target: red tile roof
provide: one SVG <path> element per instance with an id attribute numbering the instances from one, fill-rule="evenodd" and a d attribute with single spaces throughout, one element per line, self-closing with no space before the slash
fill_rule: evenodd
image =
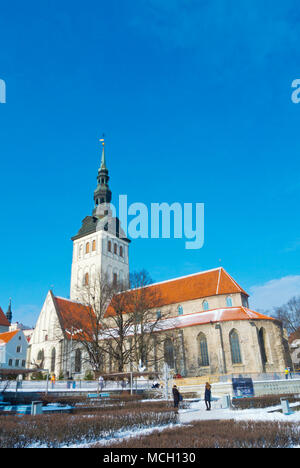
<path id="1" fill-rule="evenodd" d="M 0 333 L 0 342 L 2 341 L 6 343 L 8 343 L 20 330 L 16 329 L 18 330 L 16 330 L 9 332 Z"/>
<path id="2" fill-rule="evenodd" d="M 240 306 L 241 307 L 220 308 L 204 312 L 203 311 L 164 319 L 160 321 L 157 330 L 153 330 L 159 332 L 196 326 L 208 324 L 213 324 L 223 322 L 246 321 L 255 320 L 276 321 L 272 317 L 261 314 L 244 307 Z M 127 331 L 127 335 L 129 336 L 134 334 L 134 327 L 132 326 Z M 118 333 L 118 328 L 112 328 L 107 336 L 111 336 L 114 329 Z"/>
<path id="3" fill-rule="evenodd" d="M 0 326 L 8 326 L 9 328 L 10 324 L 10 323 L 5 315 L 3 311 L 0 306 Z"/>
<path id="4" fill-rule="evenodd" d="M 165 305 L 174 304 L 217 295 L 223 295 L 235 293 L 241 293 L 247 296 L 249 296 L 235 281 L 222 267 L 216 269 L 202 272 L 188 276 L 149 285 L 142 289 L 146 290 L 147 289 L 152 296 L 156 297 L 154 307 L 161 307 Z M 112 306 L 108 307 L 107 315 L 114 314 Z M 135 290 L 127 291 L 123 294 L 136 294 Z"/>
<path id="5" fill-rule="evenodd" d="M 288 340 L 289 344 L 290 344 L 295 340 L 300 339 L 300 328 L 297 329 L 297 330 L 289 335 Z"/>
<path id="6" fill-rule="evenodd" d="M 92 308 L 88 306 L 62 298 L 53 296 L 53 299 L 60 322 L 62 329 L 65 333 L 66 339 L 79 339 L 79 332 L 80 334 L 81 338 L 83 330 L 85 334 L 92 333 L 95 325 L 95 315 Z"/>
<path id="7" fill-rule="evenodd" d="M 267 316 L 251 310 L 248 308 L 240 306 L 241 307 L 220 308 L 204 312 L 203 311 L 195 313 L 179 316 L 175 318 L 171 319 L 166 319 L 166 323 L 169 320 L 171 325 L 170 329 L 171 328 L 181 328 L 198 325 L 202 325 L 210 323 L 226 322 L 231 321 L 256 320 L 262 320 L 275 321 L 275 319 L 269 316 Z M 171 322 L 173 320 L 174 323 Z"/>

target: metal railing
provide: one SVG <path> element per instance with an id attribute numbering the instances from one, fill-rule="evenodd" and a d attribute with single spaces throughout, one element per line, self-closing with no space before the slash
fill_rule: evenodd
<path id="1" fill-rule="evenodd" d="M 25 380 L 21 381 L 11 380 L 10 381 L 4 380 L 0 381 L 0 391 L 26 391 L 30 392 L 61 391 L 97 391 L 99 390 L 103 392 L 109 391 L 136 390 L 150 390 L 153 384 L 153 381 L 142 379 L 133 379 L 131 388 L 131 382 L 125 381 L 105 381 L 102 387 L 96 380 L 91 381 L 81 380 L 56 380 L 54 384 L 51 380 Z"/>

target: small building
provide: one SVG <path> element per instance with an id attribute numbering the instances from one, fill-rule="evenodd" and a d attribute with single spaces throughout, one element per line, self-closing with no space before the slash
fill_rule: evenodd
<path id="1" fill-rule="evenodd" d="M 0 334 L 0 368 L 19 370 L 25 369 L 26 365 L 26 359 L 28 344 L 28 342 L 22 330 L 18 329 L 12 331 L 7 331 Z"/>

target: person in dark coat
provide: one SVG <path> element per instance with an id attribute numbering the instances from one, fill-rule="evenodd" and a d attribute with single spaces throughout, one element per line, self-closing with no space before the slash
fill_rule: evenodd
<path id="1" fill-rule="evenodd" d="M 174 408 L 178 410 L 180 398 L 180 394 L 178 390 L 176 385 L 174 385 L 172 389 L 173 396 L 174 402 Z"/>
<path id="2" fill-rule="evenodd" d="M 204 397 L 206 406 L 206 410 L 209 411 L 211 410 L 211 385 L 207 382 L 206 381 L 205 389 L 205 393 Z"/>

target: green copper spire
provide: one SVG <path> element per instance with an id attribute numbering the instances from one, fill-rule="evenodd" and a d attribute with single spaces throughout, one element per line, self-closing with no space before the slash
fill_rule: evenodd
<path id="1" fill-rule="evenodd" d="M 112 194 L 110 190 L 108 185 L 109 179 L 108 170 L 106 164 L 105 151 L 105 147 L 104 138 L 100 139 L 100 141 L 102 144 L 102 154 L 101 163 L 100 167 L 98 171 L 97 182 L 97 187 L 94 193 L 94 197 L 95 205 L 94 212 L 99 204 L 108 204 L 111 202 Z"/>
<path id="2" fill-rule="evenodd" d="M 104 141 L 103 143 L 102 156 L 100 169 L 107 169 L 106 165 L 105 152 Z"/>
<path id="3" fill-rule="evenodd" d="M 11 297 L 10 299 L 8 309 L 6 315 L 7 318 L 10 323 L 11 323 L 12 319 L 11 301 Z"/>

